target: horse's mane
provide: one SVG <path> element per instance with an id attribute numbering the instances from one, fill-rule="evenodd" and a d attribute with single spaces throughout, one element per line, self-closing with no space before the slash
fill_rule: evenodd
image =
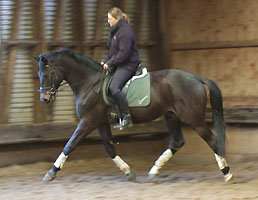
<path id="1" fill-rule="evenodd" d="M 103 71 L 103 68 L 101 64 L 89 57 L 88 56 L 77 53 L 74 51 L 68 48 L 62 48 L 62 49 L 55 51 L 53 51 L 46 55 L 49 60 L 51 60 L 60 55 L 61 55 L 72 58 L 74 60 L 79 64 L 81 64 L 86 67 L 89 67 L 97 71 Z"/>

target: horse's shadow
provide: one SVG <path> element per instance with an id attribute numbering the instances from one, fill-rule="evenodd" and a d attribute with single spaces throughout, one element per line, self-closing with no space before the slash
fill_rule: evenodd
<path id="1" fill-rule="evenodd" d="M 138 173 L 137 178 L 136 176 L 136 181 L 130 183 L 143 184 L 163 184 L 167 183 L 171 184 L 186 183 L 191 183 L 195 184 L 202 183 L 221 184 L 222 182 L 221 176 L 217 175 L 216 172 L 212 173 L 213 172 L 207 172 L 203 173 L 202 171 L 189 171 L 185 172 L 183 171 L 179 171 L 181 172 L 163 173 L 149 180 L 148 174 L 142 173 Z M 64 182 L 68 184 L 72 184 L 95 183 L 111 183 L 109 182 L 118 183 L 123 183 L 129 182 L 124 177 L 124 176 L 119 173 L 101 173 L 91 172 L 93 173 L 81 174 L 72 174 L 70 175 L 66 174 L 62 176 L 57 177 L 57 178 L 53 183 L 57 183 Z M 230 182 L 226 182 L 225 184 L 245 184 L 256 180 L 256 177 L 243 176 L 239 175 L 239 176 L 233 178 Z"/>

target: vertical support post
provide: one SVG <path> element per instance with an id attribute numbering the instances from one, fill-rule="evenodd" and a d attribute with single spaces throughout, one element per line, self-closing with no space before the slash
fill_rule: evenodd
<path id="1" fill-rule="evenodd" d="M 33 48 L 32 55 L 37 57 L 40 53 L 42 53 L 47 52 L 47 48 L 45 38 L 45 31 L 44 26 L 45 28 L 44 13 L 44 0 L 38 0 L 41 2 L 35 1 L 33 1 L 33 26 L 34 28 L 33 39 L 40 42 Z M 34 85 L 34 89 L 35 93 L 34 98 L 34 109 L 33 114 L 35 123 L 39 123 L 46 122 L 50 115 L 48 107 L 50 107 L 49 106 L 40 102 L 40 94 L 36 91 L 40 86 L 39 79 L 37 74 L 37 70 L 36 63 L 32 60 L 32 64 L 33 70 L 32 68 L 33 73 Z"/>
<path id="2" fill-rule="evenodd" d="M 4 98 L 3 93 L 3 88 L 4 86 L 3 83 L 4 85 L 3 80 L 3 70 L 2 55 L 3 48 L 2 41 L 2 19 L 1 21 L 2 16 L 0 12 L 0 102 L 3 102 Z M 0 124 L 3 123 L 3 116 L 1 112 L 0 115 Z M 3 103 L 1 103 L 0 106 L 0 110 L 3 110 Z"/>
<path id="3" fill-rule="evenodd" d="M 160 65 L 164 65 L 163 60 L 164 59 L 160 59 L 162 56 L 162 54 L 160 50 L 162 47 L 160 39 L 159 26 L 158 20 L 154 20 L 152 19 L 157 19 L 157 16 L 159 16 L 159 2 L 157 1 L 150 1 L 149 4 L 149 11 L 150 15 L 149 17 L 150 37 L 152 41 L 156 41 L 156 45 L 155 43 L 154 46 L 150 46 L 149 48 L 150 62 L 150 67 L 152 71 L 160 69 Z M 159 30 L 157 31 L 150 31 L 152 30 Z"/>
<path id="4" fill-rule="evenodd" d="M 163 1 L 159 1 L 159 8 L 158 10 L 159 12 L 157 16 L 159 16 L 159 22 L 158 30 L 160 30 L 159 35 L 160 33 L 160 40 L 158 40 L 158 41 L 160 45 L 156 48 L 158 48 L 160 53 L 163 55 L 162 63 L 161 63 L 164 67 L 165 68 L 169 68 L 171 63 L 170 62 L 170 46 L 171 42 L 170 38 L 171 32 L 170 33 L 171 28 L 170 23 L 170 17 L 171 15 L 167 13 L 170 13 L 171 4 L 174 3 L 169 0 L 161 0 Z"/>
<path id="5" fill-rule="evenodd" d="M 105 3 L 106 3 L 105 0 L 98 0 L 97 17 L 96 23 L 95 36 L 95 41 L 100 41 L 102 39 L 103 25 L 103 19 Z M 99 46 L 96 46 L 94 49 L 93 55 L 93 59 L 97 60 L 95 61 L 100 61 L 101 55 L 101 51 L 103 47 Z"/>
<path id="6" fill-rule="evenodd" d="M 85 2 L 82 0 L 81 1 L 81 26 L 82 24 L 81 29 L 81 46 L 82 44 L 81 50 L 83 54 L 85 54 L 89 55 L 90 47 L 85 45 L 88 32 L 87 27 L 86 16 L 85 12 L 86 14 L 86 2 Z"/>
<path id="7" fill-rule="evenodd" d="M 82 0 L 78 0 L 74 1 L 74 7 L 73 11 L 74 21 L 74 30 L 76 30 L 74 33 L 73 40 L 75 40 L 79 45 L 75 47 L 77 52 L 83 53 L 83 48 L 82 43 L 83 45 L 83 39 L 85 35 L 84 31 L 85 29 L 85 14 L 83 5 Z"/>
<path id="8" fill-rule="evenodd" d="M 13 48 L 10 48 L 10 52 L 8 58 L 8 63 L 6 75 L 4 86 L 5 86 L 4 89 L 3 113 L 3 123 L 8 123 L 8 117 L 10 102 L 12 86 L 13 82 L 13 78 L 15 62 L 16 59 L 15 58 L 17 53 L 17 49 L 15 47 L 11 47 Z"/>
<path id="9" fill-rule="evenodd" d="M 136 7 L 137 7 L 135 19 L 134 23 L 132 27 L 132 28 L 134 31 L 137 42 L 139 40 L 140 32 L 141 23 L 142 15 L 143 12 L 142 12 L 144 4 L 144 0 L 138 0 L 136 3 Z"/>

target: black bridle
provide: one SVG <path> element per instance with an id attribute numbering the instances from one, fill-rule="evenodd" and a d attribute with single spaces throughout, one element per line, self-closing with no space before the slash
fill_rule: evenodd
<path id="1" fill-rule="evenodd" d="M 46 63 L 45 67 L 50 69 L 50 73 L 51 86 L 47 87 L 40 87 L 37 91 L 39 92 L 50 96 L 49 99 L 49 101 L 54 101 L 56 97 L 57 96 L 55 96 L 58 91 L 62 91 L 61 90 L 56 88 L 55 85 L 56 80 L 58 80 L 58 77 L 56 72 L 54 68 L 55 67 L 51 67 L 47 64 Z M 98 83 L 100 83 L 99 87 L 96 90 L 97 93 L 99 93 L 102 85 L 105 78 L 110 72 L 103 70 L 102 75 L 99 79 L 90 86 L 89 90 L 93 89 L 96 85 L 97 87 Z M 67 80 L 66 82 L 59 85 L 59 87 L 64 85 L 68 84 Z M 73 86 L 76 85 L 81 84 L 79 83 L 84 82 L 84 80 L 81 81 L 75 84 L 73 84 Z"/>
<path id="2" fill-rule="evenodd" d="M 46 63 L 45 67 L 50 69 L 50 74 L 49 72 L 50 76 L 51 83 L 50 85 L 52 86 L 46 87 L 40 87 L 37 91 L 41 93 L 46 94 L 50 96 L 49 101 L 53 101 L 55 100 L 55 96 L 58 91 L 61 91 L 55 87 L 55 83 L 58 78 L 57 74 L 53 67 L 51 67 L 47 64 Z M 59 87 L 64 85 L 68 83 L 66 82 L 61 84 L 60 85 Z"/>

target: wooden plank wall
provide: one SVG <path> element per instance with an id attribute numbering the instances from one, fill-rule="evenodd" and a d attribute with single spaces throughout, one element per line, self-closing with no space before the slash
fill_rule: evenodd
<path id="1" fill-rule="evenodd" d="M 217 82 L 222 91 L 224 102 L 225 109 L 254 108 L 253 111 L 257 112 L 258 104 L 258 82 L 257 78 L 258 72 L 258 25 L 258 1 L 250 0 L 243 1 L 241 0 L 229 0 L 225 1 L 209 0 L 211 1 L 201 0 L 196 1 L 188 0 L 166 0 L 160 2 L 160 7 L 162 11 L 160 19 L 160 28 L 163 38 L 163 50 L 167 55 L 167 63 L 170 68 L 175 68 L 180 69 L 194 73 L 198 75 L 207 77 Z M 249 113 L 241 113 L 244 115 Z M 258 123 L 258 118 L 255 119 Z"/>

